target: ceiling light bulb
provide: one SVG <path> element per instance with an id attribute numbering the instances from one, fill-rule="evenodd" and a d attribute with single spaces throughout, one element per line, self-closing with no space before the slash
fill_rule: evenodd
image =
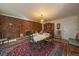
<path id="1" fill-rule="evenodd" d="M 45 22 L 43 21 L 45 20 L 41 19 L 41 23 Z"/>

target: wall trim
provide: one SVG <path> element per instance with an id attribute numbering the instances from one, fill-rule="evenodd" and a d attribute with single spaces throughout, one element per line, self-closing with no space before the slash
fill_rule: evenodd
<path id="1" fill-rule="evenodd" d="M 27 19 L 29 20 L 22 18 L 18 17 L 5 14 L 0 14 L 0 15 L 10 17 L 19 19 L 27 21 L 30 21 L 39 23 L 41 23 L 33 20 Z"/>

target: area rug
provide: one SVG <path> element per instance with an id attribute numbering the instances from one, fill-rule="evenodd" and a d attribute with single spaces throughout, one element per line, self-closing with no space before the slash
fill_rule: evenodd
<path id="1" fill-rule="evenodd" d="M 50 45 L 40 49 L 34 49 L 36 50 L 32 49 L 33 44 L 28 43 L 24 43 L 16 47 L 8 53 L 7 52 L 7 56 L 46 56 L 50 55 L 50 54 L 54 49 L 54 45 L 51 43 L 47 44 Z"/>
<path id="2" fill-rule="evenodd" d="M 25 43 L 22 43 L 18 45 L 13 46 L 9 48 L 0 49 L 2 50 L 0 55 L 3 56 L 62 56 L 63 52 L 63 46 L 59 44 L 53 44 L 50 42 L 43 46 L 45 47 L 40 49 L 35 48 L 37 49 L 32 49 L 33 45 L 33 43 L 29 43 L 23 42 Z"/>

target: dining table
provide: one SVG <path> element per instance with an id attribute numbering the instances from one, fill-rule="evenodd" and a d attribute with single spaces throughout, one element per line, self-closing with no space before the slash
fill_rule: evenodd
<path id="1" fill-rule="evenodd" d="M 43 40 L 44 40 L 49 37 L 50 37 L 50 34 L 48 33 L 40 33 L 42 34 L 38 33 L 34 33 L 33 36 L 34 41 L 37 42 Z"/>

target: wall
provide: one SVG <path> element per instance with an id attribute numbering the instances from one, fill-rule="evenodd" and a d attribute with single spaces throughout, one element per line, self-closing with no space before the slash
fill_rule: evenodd
<path id="1" fill-rule="evenodd" d="M 77 17 L 78 21 L 77 19 L 78 25 L 78 31 L 79 29 L 79 16 Z"/>
<path id="2" fill-rule="evenodd" d="M 2 20 L 1 25 L 2 23 L 1 27 L 2 25 L 2 33 L 3 37 L 4 37 L 7 38 L 5 37 L 11 38 L 15 38 L 21 36 L 19 35 L 21 31 L 21 20 L 20 20 L 16 18 L 9 17 L 5 16 L 0 16 L 1 17 L 0 20 Z"/>
<path id="3" fill-rule="evenodd" d="M 75 38 L 76 34 L 79 32 L 78 28 L 78 24 L 77 20 L 78 20 L 76 16 L 72 17 L 64 19 L 63 28 L 64 32 L 63 33 L 64 36 L 62 37 L 67 39 L 70 38 Z"/>
<path id="4" fill-rule="evenodd" d="M 62 19 L 57 19 L 59 20 L 48 21 L 48 23 L 53 23 L 54 25 L 54 34 L 56 35 L 57 28 L 56 30 L 57 27 L 57 24 L 60 23 L 61 25 L 61 29 L 62 27 L 62 23 L 65 21 Z"/>
<path id="5" fill-rule="evenodd" d="M 27 29 L 28 30 L 35 32 L 36 31 L 40 31 L 41 29 L 41 24 L 36 22 L 28 21 L 27 21 L 20 19 L 6 16 L 0 15 L 0 32 L 2 32 L 2 36 L 4 37 L 15 38 L 20 36 L 20 32 L 21 33 L 25 34 Z"/>
<path id="6" fill-rule="evenodd" d="M 0 23 L 0 39 L 2 37 L 1 33 L 2 29 L 1 30 L 2 25 L 1 27 L 1 20 Z"/>
<path id="7" fill-rule="evenodd" d="M 61 25 L 61 34 L 63 39 L 74 38 L 75 38 L 76 33 L 78 33 L 79 32 L 78 28 L 79 28 L 78 24 L 79 24 L 78 20 L 76 16 L 72 16 L 74 17 L 70 17 L 62 19 L 51 21 L 51 23 L 55 23 L 55 35 L 56 33 L 56 27 L 57 23 L 60 23 Z"/>
<path id="8" fill-rule="evenodd" d="M 35 31 L 40 32 L 41 31 L 41 27 L 42 25 L 41 24 L 36 22 L 27 21 L 23 20 L 25 21 L 22 21 L 21 25 L 22 23 L 22 33 L 24 33 L 24 34 L 28 31 L 37 32 Z"/>
<path id="9" fill-rule="evenodd" d="M 37 32 L 41 31 L 41 24 L 36 22 L 28 21 L 23 20 L 21 19 L 10 17 L 5 16 L 1 15 L 0 16 L 0 33 L 1 31 L 4 37 L 9 37 L 7 36 L 14 38 L 19 37 L 20 33 L 26 34 L 24 33 L 29 30 L 34 31 L 32 32 L 39 31 Z M 65 19 L 60 19 L 52 21 L 48 21 L 51 23 L 55 23 L 54 24 L 55 29 L 54 27 L 55 35 L 57 30 L 56 27 L 57 23 L 61 23 L 61 34 L 63 39 L 74 38 L 75 38 L 76 33 L 78 33 L 79 31 L 79 21 L 78 17 L 74 16 L 73 17 L 63 18 Z"/>

